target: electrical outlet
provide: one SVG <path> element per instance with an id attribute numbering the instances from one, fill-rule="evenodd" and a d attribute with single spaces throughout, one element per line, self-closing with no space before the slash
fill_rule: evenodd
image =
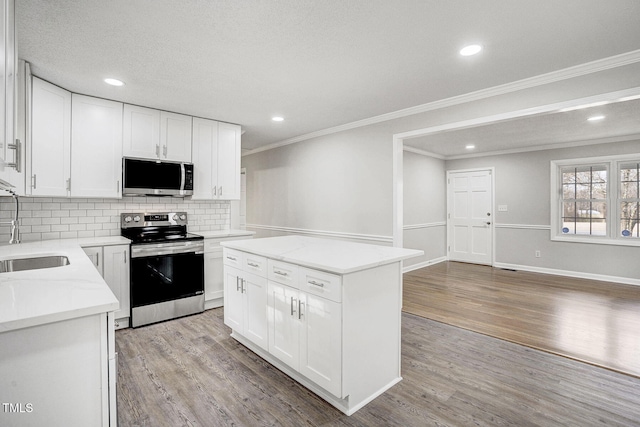
<path id="1" fill-rule="evenodd" d="M 507 212 L 508 210 L 508 206 L 506 205 L 498 205 L 498 211 L 501 212 Z"/>
<path id="2" fill-rule="evenodd" d="M 535 256 L 536 258 L 540 258 L 541 256 L 541 252 L 538 250 L 535 251 Z"/>

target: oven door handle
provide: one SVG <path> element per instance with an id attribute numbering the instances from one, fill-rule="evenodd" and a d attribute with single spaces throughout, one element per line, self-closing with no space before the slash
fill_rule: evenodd
<path id="1" fill-rule="evenodd" d="M 131 245 L 131 258 L 137 258 L 155 256 L 169 255 L 187 253 L 192 253 L 196 255 L 204 254 L 204 249 L 203 244 L 199 244 L 195 245 L 178 245 L 172 246 L 150 245 L 143 245 L 139 246 L 135 245 Z"/>

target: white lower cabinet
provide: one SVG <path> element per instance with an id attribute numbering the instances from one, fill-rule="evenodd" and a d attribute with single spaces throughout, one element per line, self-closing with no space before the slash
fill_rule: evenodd
<path id="1" fill-rule="evenodd" d="M 129 326 L 130 314 L 130 270 L 129 245 L 111 245 L 107 246 L 100 246 L 82 247 L 87 255 L 92 261 L 119 302 L 120 306 L 119 310 L 115 311 L 114 316 L 116 329 L 125 328 Z"/>
<path id="2" fill-rule="evenodd" d="M 266 350 L 268 346 L 267 301 L 267 279 L 232 267 L 225 267 L 225 308 L 224 312 L 225 324 L 249 339 L 257 345 Z"/>
<path id="3" fill-rule="evenodd" d="M 111 317 L 113 313 L 101 313 L 0 333 L 0 392 L 7 407 L 11 404 L 16 410 L 5 409 L 0 416 L 0 423 L 4 426 L 52 426 L 81 427 L 90 426 L 117 427 L 115 333 Z"/>
<path id="4" fill-rule="evenodd" d="M 269 293 L 268 300 L 269 352 L 297 371 L 337 397 L 342 397 L 341 388 L 341 358 L 342 352 L 340 336 L 341 336 L 341 304 L 309 294 L 276 282 L 269 281 L 268 286 Z"/>
<path id="5" fill-rule="evenodd" d="M 205 310 L 220 307 L 224 304 L 224 286 L 223 263 L 223 249 L 220 243 L 227 241 L 251 238 L 250 236 L 244 235 L 233 237 L 211 238 L 205 237 L 204 262 L 204 272 Z"/>

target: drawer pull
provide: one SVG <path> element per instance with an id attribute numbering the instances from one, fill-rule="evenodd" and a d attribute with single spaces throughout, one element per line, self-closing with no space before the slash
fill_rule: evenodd
<path id="1" fill-rule="evenodd" d="M 274 273 L 282 276 L 288 276 L 288 274 L 289 273 L 285 272 L 278 270 L 274 270 Z"/>
<path id="2" fill-rule="evenodd" d="M 257 268 L 261 265 L 255 263 L 249 262 L 248 261 L 248 265 L 255 268 Z"/>
<path id="3" fill-rule="evenodd" d="M 229 256 L 227 256 L 227 259 L 234 261 L 237 261 L 237 259 L 233 257 Z"/>
<path id="4" fill-rule="evenodd" d="M 324 288 L 324 283 L 313 281 L 315 280 L 312 280 L 308 281 L 309 284 L 317 286 L 322 288 L 323 286 Z"/>

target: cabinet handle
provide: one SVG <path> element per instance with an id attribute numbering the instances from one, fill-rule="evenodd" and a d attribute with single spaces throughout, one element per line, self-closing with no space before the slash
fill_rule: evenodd
<path id="1" fill-rule="evenodd" d="M 117 190 L 117 194 L 121 193 L 120 192 L 120 182 L 121 181 L 117 180 L 117 184 L 116 186 Z"/>
<path id="2" fill-rule="evenodd" d="M 99 253 L 96 253 L 96 266 L 99 267 L 100 262 L 99 257 Z"/>
<path id="3" fill-rule="evenodd" d="M 234 261 L 237 261 L 237 259 L 233 257 L 229 256 L 227 256 L 227 259 Z"/>
<path id="4" fill-rule="evenodd" d="M 163 148 L 163 155 L 166 159 L 167 155 L 167 145 L 164 145 Z"/>
<path id="5" fill-rule="evenodd" d="M 160 148 L 159 144 L 156 144 L 156 156 L 159 157 L 160 157 Z"/>
<path id="6" fill-rule="evenodd" d="M 241 279 L 241 293 L 246 293 L 246 286 L 245 288 L 246 281 L 245 279 Z"/>
<path id="7" fill-rule="evenodd" d="M 33 174 L 32 177 L 32 189 L 36 189 L 36 174 Z"/>
<path id="8" fill-rule="evenodd" d="M 302 306 L 305 304 L 300 300 L 298 300 L 298 319 L 301 320 L 301 318 L 303 315 L 302 310 Z"/>
<path id="9" fill-rule="evenodd" d="M 217 186 L 214 186 L 213 189 L 213 195 L 216 196 L 217 196 Z"/>
<path id="10" fill-rule="evenodd" d="M 315 280 L 309 280 L 308 282 L 309 284 L 317 286 L 322 288 L 323 286 L 324 288 L 324 283 L 313 281 Z"/>
<path id="11" fill-rule="evenodd" d="M 259 267 L 259 264 L 254 263 L 250 262 L 248 262 L 248 265 L 255 268 Z"/>
<path id="12" fill-rule="evenodd" d="M 288 273 L 278 270 L 274 270 L 274 273 L 285 277 L 288 276 Z"/>
<path id="13" fill-rule="evenodd" d="M 19 139 L 16 139 L 14 144 L 8 144 L 6 148 L 15 150 L 14 163 L 7 163 L 6 166 L 14 168 L 19 174 L 21 171 L 21 143 Z"/>
<path id="14" fill-rule="evenodd" d="M 221 185 L 219 188 L 219 196 L 222 196 L 223 194 L 223 188 Z"/>
<path id="15" fill-rule="evenodd" d="M 67 181 L 67 186 L 66 190 L 70 192 L 71 190 L 71 178 L 68 178 Z"/>
<path id="16" fill-rule="evenodd" d="M 236 289 L 237 291 L 241 291 L 240 280 L 241 280 L 239 276 L 237 276 L 236 279 Z"/>
<path id="17" fill-rule="evenodd" d="M 298 300 L 293 297 L 289 297 L 291 298 L 290 304 L 291 310 L 291 316 L 293 316 L 296 311 L 294 307 L 294 301 L 296 301 Z"/>
<path id="18" fill-rule="evenodd" d="M 127 250 L 124 250 L 123 252 L 124 258 L 124 262 L 126 265 L 127 261 Z"/>

